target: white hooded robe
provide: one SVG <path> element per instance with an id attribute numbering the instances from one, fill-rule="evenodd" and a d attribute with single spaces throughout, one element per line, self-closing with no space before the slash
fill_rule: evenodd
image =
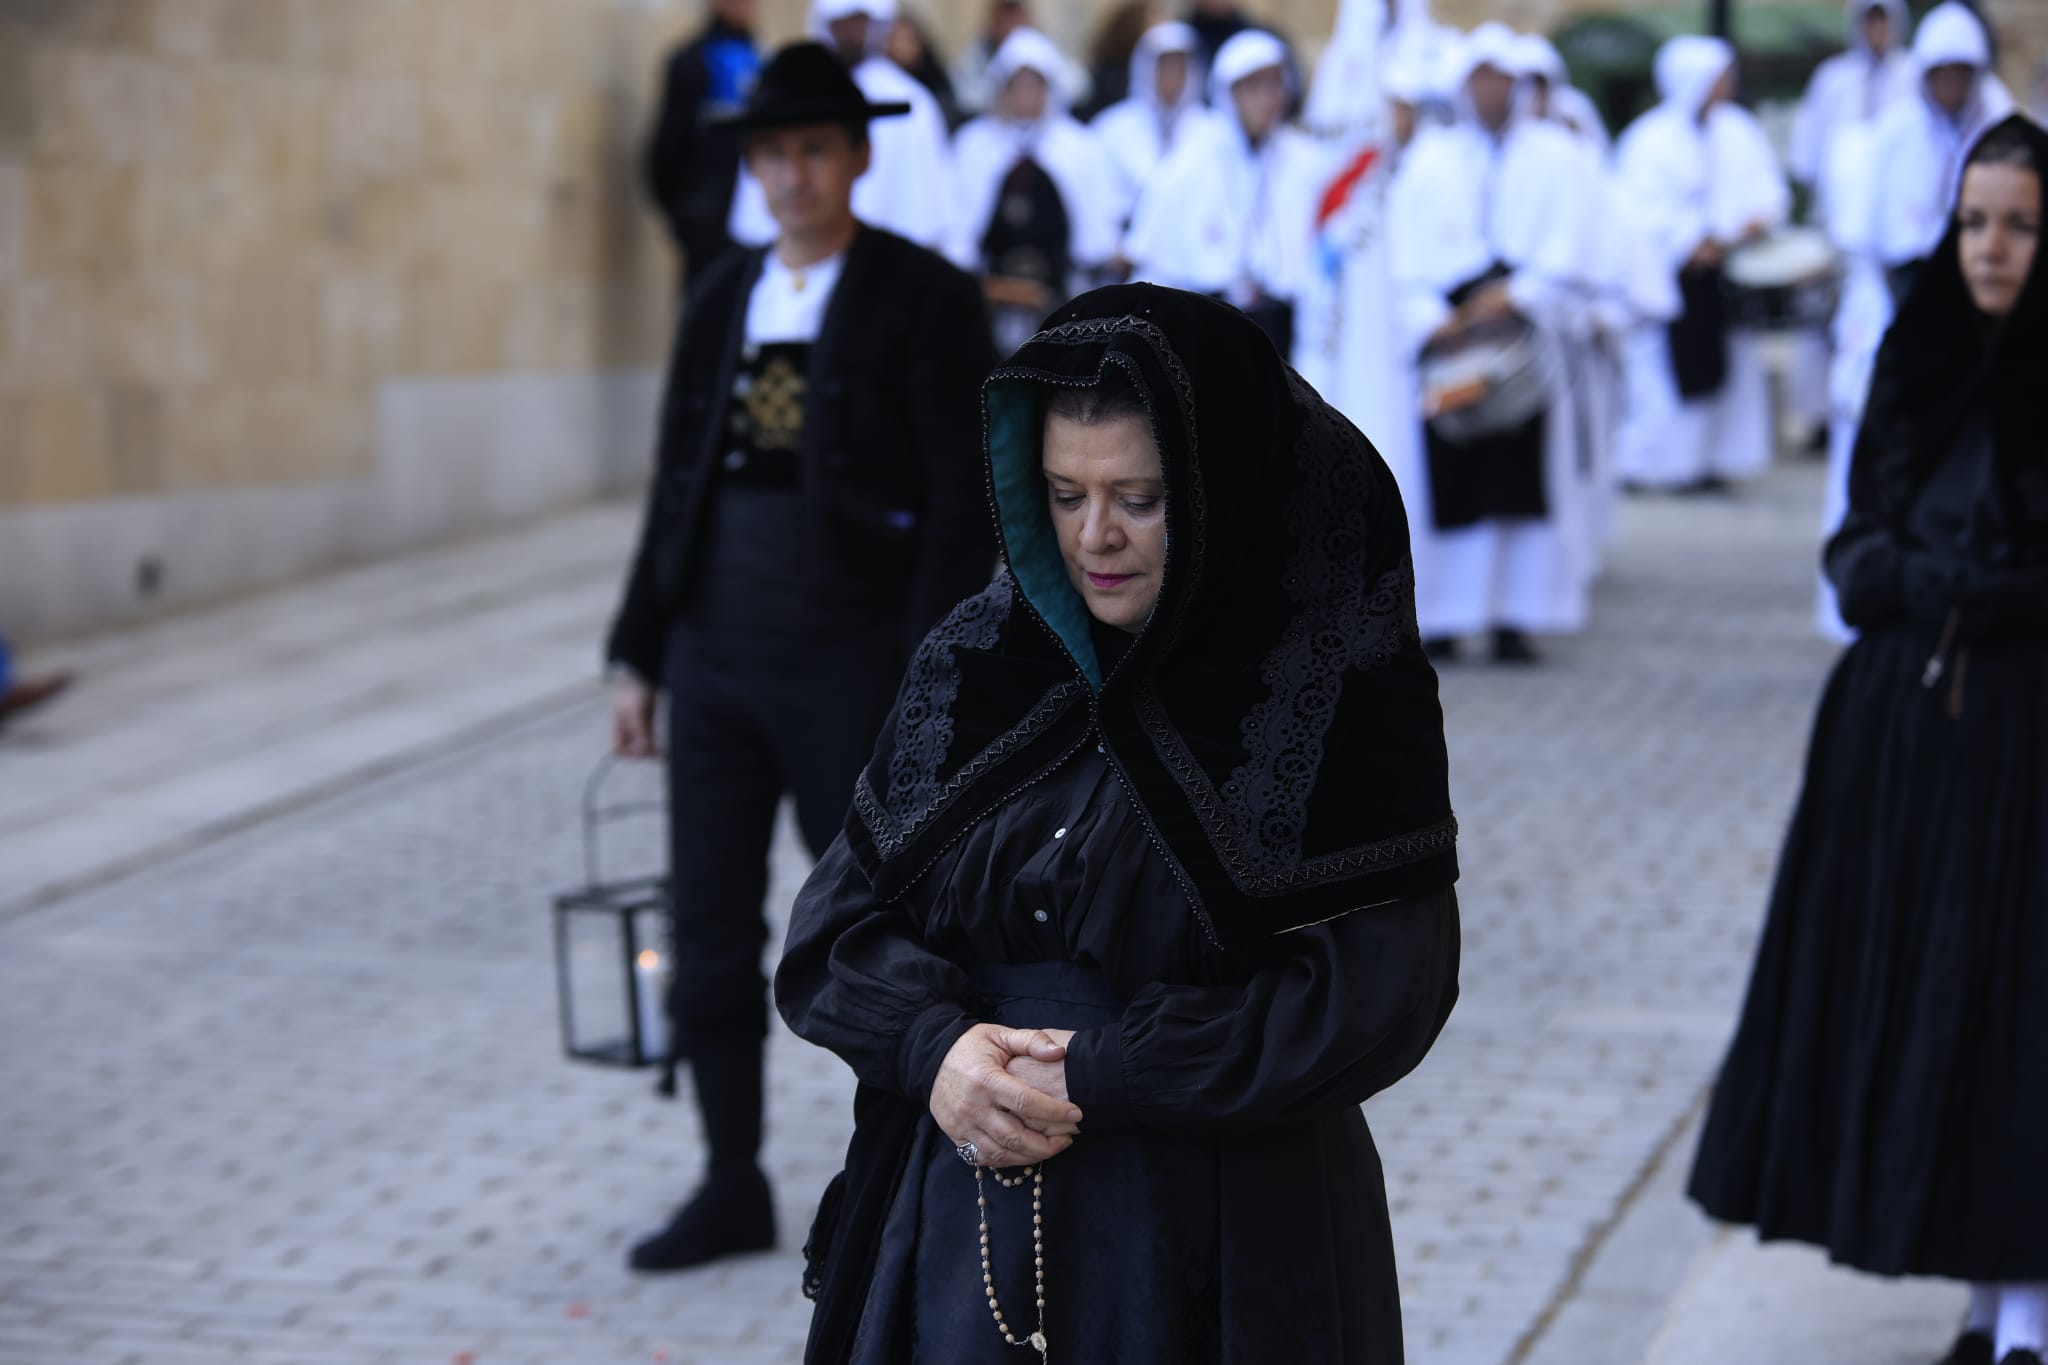
<path id="1" fill-rule="evenodd" d="M 1287 50 L 1273 35 L 1249 29 L 1224 43 L 1208 81 L 1219 112 L 1187 131 L 1139 199 L 1121 252 L 1133 265 L 1133 279 L 1217 296 L 1243 306 L 1259 295 L 1290 302 L 1298 298 L 1309 264 L 1317 174 L 1325 159 L 1305 134 L 1282 123 L 1254 148 L 1231 108 L 1230 89 L 1253 72 L 1285 64 Z"/>
<path id="2" fill-rule="evenodd" d="M 968 122 L 955 137 L 953 153 L 958 209 L 949 255 L 961 268 L 978 273 L 983 267 L 981 244 L 999 204 L 1001 185 L 1018 162 L 1027 156 L 1045 170 L 1057 190 L 1069 223 L 1068 257 L 1078 272 L 1101 267 L 1114 253 L 1119 243 L 1112 174 L 1099 140 L 1069 114 L 1059 88 L 1066 62 L 1049 38 L 1034 29 L 1024 28 L 1010 34 L 987 67 L 1000 108 L 1002 90 L 1018 71 L 1033 70 L 1048 82 L 1045 114 L 1029 124 L 1015 123 L 992 112 Z"/>
<path id="3" fill-rule="evenodd" d="M 1718 104 L 1701 119 L 1710 93 L 1734 60 L 1733 50 L 1718 39 L 1682 34 L 1662 47 L 1655 67 L 1662 102 L 1632 123 L 1616 146 L 1619 183 L 1641 212 L 1667 272 L 1673 280 L 1700 243 L 1710 238 L 1733 244 L 1752 223 L 1772 228 L 1785 222 L 1791 198 L 1766 136 L 1753 115 L 1733 104 Z M 1718 392 L 1691 400 L 1682 399 L 1672 371 L 1668 333 L 1661 324 L 1634 328 L 1626 342 L 1627 404 L 1618 444 L 1618 469 L 1624 481 L 1651 487 L 1680 488 L 1708 478 L 1743 479 L 1761 474 L 1771 463 L 1775 445 L 1768 379 L 1756 336 L 1736 328 L 1728 333 L 1728 376 Z"/>
<path id="4" fill-rule="evenodd" d="M 1112 176 L 1112 215 L 1119 228 L 1127 225 L 1143 192 L 1182 136 L 1193 126 L 1212 117 L 1202 97 L 1204 74 L 1200 67 L 1198 34 L 1186 24 L 1168 20 L 1145 30 L 1129 61 L 1129 96 L 1099 113 L 1088 126 L 1104 150 Z M 1172 53 L 1185 54 L 1190 65 L 1179 99 L 1169 107 L 1157 98 L 1157 70 L 1160 59 Z"/>
<path id="5" fill-rule="evenodd" d="M 1406 400 L 1416 448 L 1423 447 L 1418 361 L 1425 342 L 1450 313 L 1449 293 L 1499 261 L 1510 269 L 1505 283 L 1517 309 L 1557 346 L 1578 304 L 1587 205 L 1569 173 L 1579 154 L 1569 134 L 1546 122 L 1517 118 L 1496 138 L 1467 113 L 1454 124 L 1421 131 L 1401 162 L 1390 194 L 1389 255 L 1408 381 Z M 1418 619 L 1424 638 L 1456 637 L 1502 626 L 1540 634 L 1580 630 L 1587 616 L 1590 548 L 1571 387 L 1561 367 L 1553 383 L 1542 458 L 1547 514 L 1543 520 L 1494 520 L 1446 531 L 1435 528 L 1426 461 L 1417 460 L 1412 482 L 1403 487 L 1415 553 Z M 1468 38 L 1465 73 L 1484 65 L 1511 71 L 1513 34 L 1502 25 L 1486 24 Z"/>

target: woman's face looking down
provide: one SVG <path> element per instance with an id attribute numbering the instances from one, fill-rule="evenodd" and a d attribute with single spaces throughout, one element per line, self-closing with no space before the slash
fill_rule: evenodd
<path id="1" fill-rule="evenodd" d="M 1979 310 L 1992 318 L 2009 314 L 2017 304 L 2028 280 L 2042 232 L 2043 199 L 2041 177 L 2031 168 L 2011 164 L 1981 163 L 1969 166 L 1962 183 L 1958 209 L 1960 224 L 1960 266 L 1972 298 Z"/>
<path id="2" fill-rule="evenodd" d="M 1055 414 L 1046 418 L 1042 465 L 1047 484 L 1048 509 L 1069 580 L 1097 621 L 1136 634 L 1149 618 L 1160 593 L 1166 554 L 1165 494 L 1160 455 L 1147 420 L 1126 415 L 1086 424 Z"/>

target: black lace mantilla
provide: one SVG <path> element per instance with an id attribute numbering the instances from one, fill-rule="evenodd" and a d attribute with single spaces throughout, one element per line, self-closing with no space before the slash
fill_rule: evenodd
<path id="1" fill-rule="evenodd" d="M 995 586 L 955 610 L 918 651 L 875 759 L 857 786 L 848 838 L 881 895 L 893 895 L 928 872 L 966 826 L 1006 800 L 1031 800 L 1035 782 L 1094 732 L 1212 939 L 1227 947 L 1442 887 L 1456 879 L 1456 843 L 1435 677 L 1419 646 L 1405 516 L 1391 477 L 1365 437 L 1287 368 L 1253 323 L 1214 301 L 1145 285 L 1084 295 L 994 374 L 988 396 L 990 489 L 1010 566 Z M 1145 395 L 1162 459 L 1169 550 L 1152 618 L 1107 676 L 1096 668 L 1085 607 L 1069 584 L 1041 497 L 1032 493 L 1045 394 L 1091 383 L 1112 363 L 1129 372 Z"/>

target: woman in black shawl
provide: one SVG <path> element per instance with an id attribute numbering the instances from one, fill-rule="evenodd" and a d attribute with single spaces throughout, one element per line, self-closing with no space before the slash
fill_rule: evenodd
<path id="1" fill-rule="evenodd" d="M 1852 469 L 1850 517 L 1825 554 L 1847 621 L 1862 633 L 1830 679 L 1816 723 L 1803 793 L 1788 836 L 1744 1012 L 1713 1099 L 1690 1191 L 1712 1216 L 1824 1247 L 1836 1260 L 1874 1273 L 1949 1277 L 1974 1284 L 1970 1318 L 1948 1361 L 2038 1365 L 2048 1318 L 2048 967 L 2048 251 L 2039 251 L 2048 133 L 2018 116 L 1987 132 L 1966 161 L 1955 222 L 1909 294 L 1882 347 Z"/>
<path id="2" fill-rule="evenodd" d="M 1073 1364 L 1401 1360 L 1399 1307 L 1383 1181 L 1359 1103 L 1415 1066 L 1446 1020 L 1456 992 L 1455 840 L 1435 679 L 1416 632 L 1405 520 L 1394 482 L 1366 439 L 1291 373 L 1253 322 L 1228 307 L 1181 291 L 1126 285 L 1081 296 L 993 375 L 985 392 L 990 489 L 1008 568 L 929 636 L 913 662 L 846 827 L 797 899 L 775 995 L 792 1029 L 844 1058 L 861 1080 L 847 1168 L 826 1194 L 808 1251 L 815 1312 L 807 1362 L 1009 1362 L 1012 1343 Z"/>

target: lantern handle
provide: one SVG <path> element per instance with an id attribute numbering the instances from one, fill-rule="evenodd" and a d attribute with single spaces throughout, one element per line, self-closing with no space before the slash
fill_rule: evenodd
<path id="1" fill-rule="evenodd" d="M 585 782 L 581 804 L 584 861 L 587 884 L 594 887 L 602 884 L 600 828 L 628 816 L 666 809 L 666 800 L 627 801 L 608 806 L 600 804 L 602 791 L 608 779 L 619 766 L 619 756 L 608 750 L 600 758 Z"/>

